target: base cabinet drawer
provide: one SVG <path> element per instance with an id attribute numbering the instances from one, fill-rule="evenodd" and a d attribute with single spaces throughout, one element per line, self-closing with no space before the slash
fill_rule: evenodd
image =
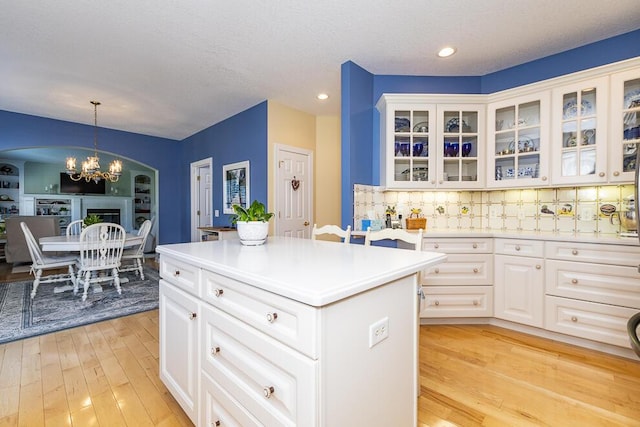
<path id="1" fill-rule="evenodd" d="M 633 267 L 637 267 L 640 256 L 640 247 L 634 246 L 582 243 L 558 242 L 545 242 L 545 250 L 547 259 L 552 259 L 614 265 L 624 265 Z"/>
<path id="2" fill-rule="evenodd" d="M 317 362 L 289 348 L 240 321 L 213 307 L 204 307 L 202 315 L 202 337 L 201 368 L 236 400 L 255 418 L 265 425 L 273 426 L 315 425 L 317 414 Z"/>
<path id="3" fill-rule="evenodd" d="M 455 254 L 451 255 L 447 255 L 447 261 L 427 269 L 425 274 L 422 277 L 422 284 L 426 286 L 443 286 L 454 285 L 458 286 L 473 285 L 491 285 L 493 282 L 493 256 L 490 254 Z"/>
<path id="4" fill-rule="evenodd" d="M 424 298 L 421 302 L 420 317 L 425 318 L 473 317 L 489 317 L 493 316 L 493 286 L 430 286 L 428 287 L 423 287 Z"/>
<path id="5" fill-rule="evenodd" d="M 202 373 L 201 378 L 201 392 L 200 397 L 203 410 L 200 411 L 201 417 L 199 425 L 215 427 L 216 426 L 245 427 L 262 426 L 262 424 L 234 399 L 216 382 L 206 373 Z"/>
<path id="6" fill-rule="evenodd" d="M 608 305 L 551 296 L 545 296 L 546 312 L 545 326 L 548 330 L 627 348 L 631 348 L 626 328 L 628 319 L 637 312 L 637 309 Z"/>
<path id="7" fill-rule="evenodd" d="M 291 300 L 220 275 L 209 271 L 202 271 L 202 296 L 203 300 L 250 325 L 279 341 L 284 343 L 314 359 L 318 359 L 318 344 L 314 334 L 307 332 L 317 330 L 317 310 L 310 306 Z"/>
<path id="8" fill-rule="evenodd" d="M 422 250 L 427 251 L 443 252 L 449 254 L 456 254 L 464 253 L 468 254 L 481 253 L 487 253 L 491 254 L 493 251 L 493 238 L 479 238 L 475 239 L 465 238 L 424 238 L 423 241 Z"/>
<path id="9" fill-rule="evenodd" d="M 588 263 L 581 263 L 553 260 L 546 260 L 546 293 L 550 295 L 583 300 L 632 308 L 640 310 L 640 274 L 637 267 L 607 265 Z"/>
<path id="10" fill-rule="evenodd" d="M 160 255 L 160 275 L 163 279 L 195 296 L 199 295 L 200 277 L 200 269 L 194 266 L 169 257 Z"/>

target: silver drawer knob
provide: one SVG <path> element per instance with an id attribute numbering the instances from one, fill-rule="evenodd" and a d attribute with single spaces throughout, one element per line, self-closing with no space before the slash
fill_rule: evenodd
<path id="1" fill-rule="evenodd" d="M 575 316 L 572 316 L 571 319 L 572 322 L 577 322 L 578 320 L 579 319 Z"/>
<path id="2" fill-rule="evenodd" d="M 220 347 L 216 346 L 216 347 L 211 348 L 211 355 L 214 356 L 218 355 L 220 352 Z"/>
<path id="3" fill-rule="evenodd" d="M 605 175 L 605 173 L 604 172 L 600 172 L 599 175 L 599 177 L 604 177 Z"/>
<path id="4" fill-rule="evenodd" d="M 620 172 L 618 171 L 614 171 L 613 175 L 617 177 L 618 176 L 620 175 Z"/>
<path id="5" fill-rule="evenodd" d="M 440 271 L 439 270 L 439 269 L 440 268 L 435 268 L 434 271 L 437 275 Z"/>
<path id="6" fill-rule="evenodd" d="M 474 306 L 478 306 L 479 304 L 480 303 L 476 300 L 473 300 L 473 304 Z"/>
<path id="7" fill-rule="evenodd" d="M 278 314 L 275 312 L 271 313 L 267 313 L 267 318 L 268 322 L 272 323 L 278 318 Z"/>
<path id="8" fill-rule="evenodd" d="M 545 177 L 544 175 L 542 178 L 542 181 L 546 181 L 547 179 L 546 175 Z"/>
<path id="9" fill-rule="evenodd" d="M 578 255 L 578 251 L 574 249 L 573 251 L 572 249 L 572 255 Z"/>
<path id="10" fill-rule="evenodd" d="M 518 245 L 516 245 L 515 248 L 516 251 L 520 251 L 521 249 L 522 248 Z"/>
<path id="11" fill-rule="evenodd" d="M 541 269 L 541 265 L 536 265 L 535 268 L 539 270 Z"/>
<path id="12" fill-rule="evenodd" d="M 440 248 L 439 247 L 439 246 L 437 243 L 432 246 L 436 249 Z"/>
<path id="13" fill-rule="evenodd" d="M 440 304 L 438 300 L 434 301 L 434 303 L 436 306 L 440 306 L 438 305 Z"/>
<path id="14" fill-rule="evenodd" d="M 197 313 L 193 312 L 190 312 L 188 316 L 190 320 L 193 320 L 197 318 Z"/>
<path id="15" fill-rule="evenodd" d="M 571 283 L 575 285 L 576 284 L 578 283 L 578 280 L 574 278 L 574 279 L 571 280 Z"/>
<path id="16" fill-rule="evenodd" d="M 264 395 L 266 398 L 270 398 L 275 391 L 273 386 L 266 386 L 268 387 L 264 387 L 263 390 Z"/>
<path id="17" fill-rule="evenodd" d="M 473 273 L 478 273 L 479 271 L 479 269 L 478 268 L 474 268 L 473 271 Z"/>
<path id="18" fill-rule="evenodd" d="M 219 297 L 223 295 L 224 291 L 223 289 L 215 289 L 214 293 L 216 297 Z"/>
<path id="19" fill-rule="evenodd" d="M 475 249 L 479 246 L 475 243 L 473 243 L 472 247 Z"/>

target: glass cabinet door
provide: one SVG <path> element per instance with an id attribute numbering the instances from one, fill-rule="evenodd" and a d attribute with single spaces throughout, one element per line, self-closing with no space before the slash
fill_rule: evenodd
<path id="1" fill-rule="evenodd" d="M 598 79 L 554 91 L 554 131 L 552 135 L 554 163 L 553 174 L 553 182 L 559 184 L 576 183 L 596 183 L 606 181 L 606 122 L 607 118 L 606 89 L 606 79 Z"/>
<path id="2" fill-rule="evenodd" d="M 394 116 L 394 134 L 393 161 L 394 181 L 403 183 L 412 182 L 430 182 L 433 178 L 434 170 L 429 168 L 429 158 L 435 154 L 430 148 L 430 125 L 429 120 L 430 112 L 426 110 L 396 110 Z"/>
<path id="3" fill-rule="evenodd" d="M 632 182 L 634 178 L 634 172 L 636 168 L 636 157 L 640 142 L 640 69 L 633 70 L 611 75 L 611 108 L 612 116 L 610 121 L 612 126 L 609 152 L 610 156 L 609 162 L 610 180 L 616 182 Z"/>
<path id="4" fill-rule="evenodd" d="M 482 136 L 484 131 L 482 124 L 484 120 L 484 107 L 473 105 L 462 105 L 458 106 L 439 106 L 439 127 L 438 137 L 439 171 L 437 179 L 440 187 L 463 188 L 474 188 L 480 186 L 483 182 L 482 165 L 481 161 L 483 150 Z"/>
<path id="5" fill-rule="evenodd" d="M 548 92 L 533 96 L 517 98 L 512 100 L 491 104 L 489 108 L 489 130 L 492 159 L 489 163 L 490 168 L 487 172 L 488 184 L 495 187 L 512 187 L 548 184 L 547 138 L 548 130 Z"/>

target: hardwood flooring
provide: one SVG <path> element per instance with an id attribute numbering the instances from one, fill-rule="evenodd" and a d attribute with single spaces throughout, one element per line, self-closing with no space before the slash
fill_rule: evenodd
<path id="1" fill-rule="evenodd" d="M 488 325 L 439 325 L 420 327 L 420 348 L 421 396 L 418 401 L 419 426 L 640 426 L 640 362 L 609 355 Z M 158 310 L 112 320 L 0 345 L 0 426 L 192 426 L 189 420 L 158 377 Z M 0 266 L 0 281 L 4 278 Z"/>

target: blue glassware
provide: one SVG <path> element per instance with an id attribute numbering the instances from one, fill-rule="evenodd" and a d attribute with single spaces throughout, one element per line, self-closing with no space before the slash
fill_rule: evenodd
<path id="1" fill-rule="evenodd" d="M 414 157 L 418 157 L 422 154 L 424 147 L 423 143 L 415 143 L 413 147 L 413 155 Z"/>
<path id="2" fill-rule="evenodd" d="M 462 156 L 465 157 L 469 156 L 470 153 L 472 149 L 472 145 L 470 142 L 466 142 L 462 144 Z"/>

